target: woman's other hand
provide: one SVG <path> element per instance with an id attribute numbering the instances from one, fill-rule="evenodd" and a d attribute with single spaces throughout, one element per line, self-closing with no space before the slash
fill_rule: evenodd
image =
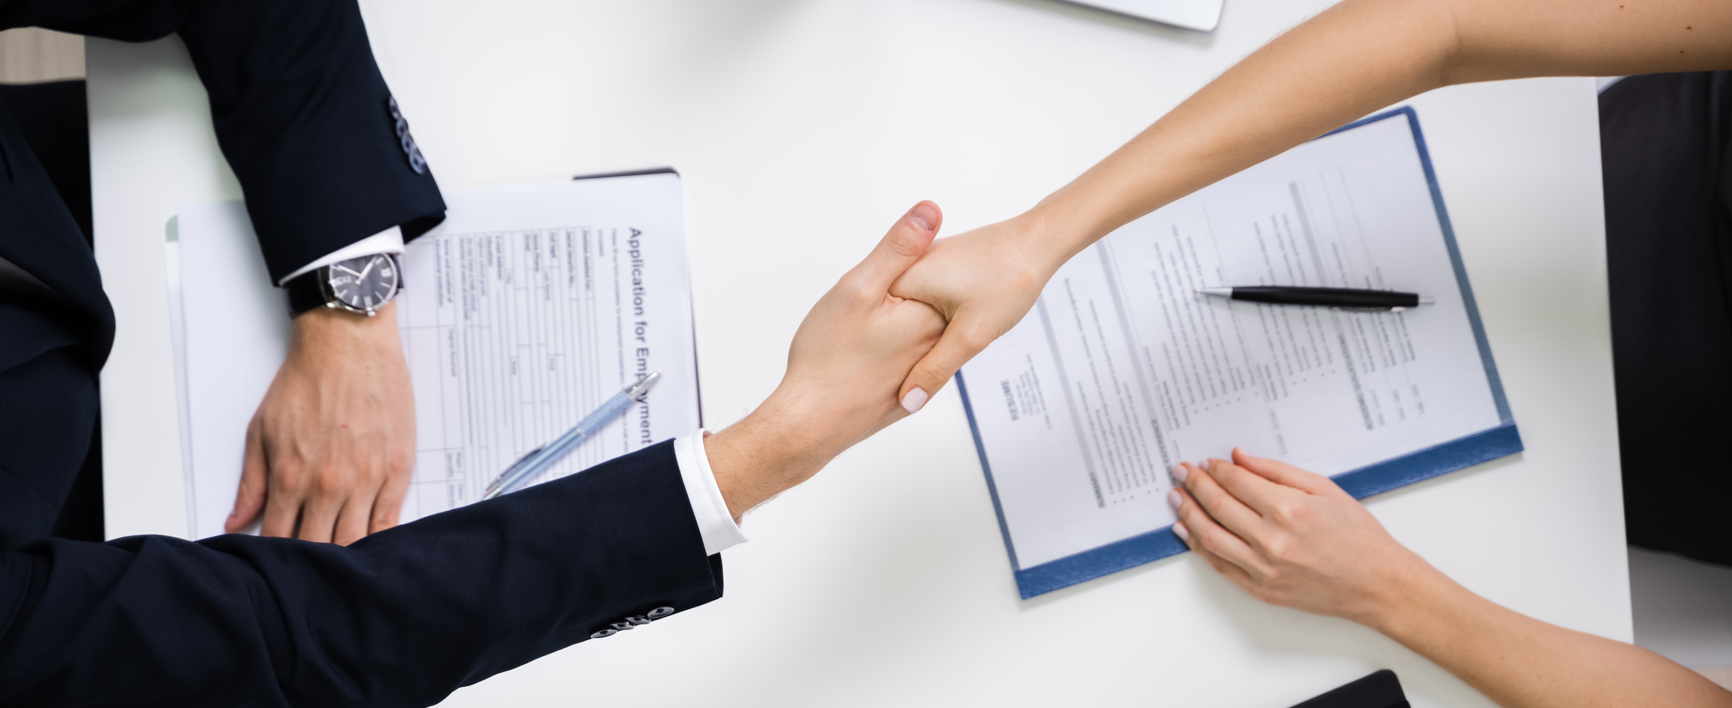
<path id="1" fill-rule="evenodd" d="M 1173 531 L 1214 568 L 1259 599 L 1269 603 L 1351 620 L 1378 628 L 1389 611 L 1400 603 L 1408 583 L 1439 572 L 1391 537 L 1365 507 L 1328 478 L 1275 460 L 1255 457 L 1235 449 L 1232 461 L 1213 459 L 1198 465 L 1183 462 L 1173 473 L 1183 486 L 1168 497 L 1180 514 Z"/>

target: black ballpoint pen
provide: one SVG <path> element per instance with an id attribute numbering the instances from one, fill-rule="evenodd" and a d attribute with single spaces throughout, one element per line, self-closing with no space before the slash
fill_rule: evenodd
<path id="1" fill-rule="evenodd" d="M 1381 290 L 1287 286 L 1252 286 L 1245 287 L 1203 288 L 1196 290 L 1200 294 L 1234 300 L 1274 304 L 1334 307 L 1344 309 L 1398 311 L 1424 304 L 1432 304 L 1434 300 L 1416 294 Z"/>

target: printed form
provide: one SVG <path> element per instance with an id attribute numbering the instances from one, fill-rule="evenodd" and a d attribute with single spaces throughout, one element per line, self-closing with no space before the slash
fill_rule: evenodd
<path id="1" fill-rule="evenodd" d="M 414 480 L 403 511 L 405 521 L 476 501 L 487 485 L 522 455 L 560 436 L 622 387 L 657 369 L 664 375 L 645 400 L 534 480 L 532 484 L 559 478 L 700 427 L 693 327 L 677 175 L 661 175 L 555 185 L 541 196 L 524 187 L 497 188 L 485 196 L 485 208 L 452 209 L 445 225 L 411 243 L 403 264 L 406 288 L 400 299 L 399 321 L 416 391 L 418 452 Z M 599 190 L 629 192 L 578 199 L 574 193 Z M 646 186 L 663 188 L 630 200 Z M 532 223 L 586 225 L 533 227 Z"/>
<path id="2" fill-rule="evenodd" d="M 448 219 L 409 245 L 402 259 L 404 289 L 396 300 L 398 323 L 414 389 L 418 454 L 401 518 L 405 522 L 477 501 L 488 484 L 521 455 L 559 436 L 619 389 L 652 370 L 664 375 L 647 397 L 532 483 L 555 479 L 700 427 L 692 315 L 678 176 L 672 173 L 560 183 L 447 190 Z M 239 299 L 270 308 L 250 313 L 223 312 L 202 299 L 206 293 L 269 289 L 242 205 L 230 203 L 187 208 L 180 216 L 180 272 L 227 274 L 183 280 L 181 296 L 185 335 L 189 478 L 195 539 L 221 533 L 238 484 L 246 426 L 286 349 L 286 332 L 247 341 L 225 335 L 239 316 L 284 325 L 279 294 Z"/>
<path id="3" fill-rule="evenodd" d="M 1152 213 L 1113 233 L 1060 268 L 1027 318 L 962 369 L 969 406 L 1017 568 L 1028 568 L 1163 528 L 1176 520 L 1164 497 L 1174 484 L 1167 470 L 1178 462 L 1227 457 L 1234 446 L 1329 475 L 1345 472 L 1497 427 L 1501 417 L 1408 121 L 1383 120 L 1313 141 Z M 1232 302 L 1196 294 L 1199 287 L 1293 285 L 1403 290 L 1435 298 L 1436 304 L 1399 312 L 1364 312 Z"/>

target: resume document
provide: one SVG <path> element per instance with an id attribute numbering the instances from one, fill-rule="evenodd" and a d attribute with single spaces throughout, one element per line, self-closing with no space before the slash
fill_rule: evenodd
<path id="1" fill-rule="evenodd" d="M 1498 427 L 1509 419 L 1468 289 L 1408 113 L 1399 113 L 1306 144 L 1150 214 L 1109 235 L 1058 270 L 1028 317 L 962 369 L 965 397 L 1015 568 L 1031 568 L 1165 528 L 1176 520 L 1164 497 L 1175 484 L 1167 471 L 1178 462 L 1228 457 L 1234 446 L 1329 475 L 1357 470 Z M 1402 290 L 1435 298 L 1435 304 L 1399 312 L 1366 312 L 1234 302 L 1199 295 L 1199 287 L 1294 285 Z"/>

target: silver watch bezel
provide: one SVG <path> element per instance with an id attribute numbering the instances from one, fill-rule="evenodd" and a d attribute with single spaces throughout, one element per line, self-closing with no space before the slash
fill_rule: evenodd
<path id="1" fill-rule="evenodd" d="M 323 266 L 317 270 L 319 287 L 327 308 L 373 317 L 377 315 L 380 309 L 393 302 L 402 289 L 401 264 L 397 254 L 381 253 L 347 259 Z M 332 268 L 339 263 L 345 263 L 350 261 L 377 257 L 383 257 L 389 260 L 396 275 L 394 287 L 384 300 L 371 308 L 354 307 L 342 301 L 331 284 Z"/>

